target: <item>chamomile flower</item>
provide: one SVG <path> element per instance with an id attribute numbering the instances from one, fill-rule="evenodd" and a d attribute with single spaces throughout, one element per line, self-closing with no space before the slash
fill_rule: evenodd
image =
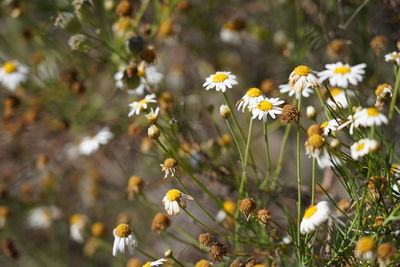
<path id="1" fill-rule="evenodd" d="M 283 93 L 288 93 L 288 94 L 290 97 L 294 95 L 295 95 L 295 98 L 298 99 L 300 98 L 300 95 L 302 95 L 302 97 L 308 98 L 313 91 L 311 88 L 307 87 L 303 88 L 301 91 L 297 91 L 294 86 L 292 86 L 288 84 L 281 84 L 283 85 L 279 85 L 280 93 L 285 94 Z"/>
<path id="2" fill-rule="evenodd" d="M 27 76 L 29 71 L 29 68 L 25 65 L 18 63 L 20 62 L 14 61 L 9 61 L 4 63 L 4 64 L 0 69 L 0 83 L 9 90 L 13 91 L 17 88 L 19 84 L 27 80 Z"/>
<path id="3" fill-rule="evenodd" d="M 147 94 L 144 99 L 130 103 L 129 105 L 131 109 L 128 115 L 130 117 L 133 115 L 139 115 L 142 110 L 146 110 L 147 109 L 149 104 L 151 103 L 155 103 L 157 102 L 155 94 Z"/>
<path id="4" fill-rule="evenodd" d="M 238 110 L 242 109 L 242 113 L 248 107 L 254 104 L 254 103 L 258 103 L 259 101 L 263 99 L 262 92 L 260 89 L 256 88 L 250 88 L 243 97 L 239 100 L 238 109 Z"/>
<path id="5" fill-rule="evenodd" d="M 110 131 L 108 127 L 103 127 L 98 133 L 93 136 L 89 137 L 84 137 L 79 145 L 79 150 L 80 154 L 85 155 L 89 155 L 93 153 L 99 149 L 100 145 L 104 145 L 108 143 L 114 136 L 114 134 Z"/>
<path id="6" fill-rule="evenodd" d="M 385 55 L 385 60 L 386 62 L 390 62 L 395 64 L 399 66 L 400 66 L 400 52 L 395 51 Z"/>
<path id="7" fill-rule="evenodd" d="M 38 207 L 31 210 L 28 216 L 28 224 L 31 228 L 40 229 L 44 229 L 48 228 L 52 225 L 53 221 L 58 219 L 61 218 L 61 211 L 58 207 L 54 206 L 40 206 L 42 207 Z"/>
<path id="8" fill-rule="evenodd" d="M 71 216 L 70 221 L 70 233 L 71 239 L 79 243 L 82 243 L 84 240 L 84 235 L 83 237 L 84 230 L 88 222 L 88 220 L 86 216 L 82 214 L 75 214 Z"/>
<path id="9" fill-rule="evenodd" d="M 318 73 L 321 82 L 329 78 L 329 82 L 332 86 L 336 86 L 346 88 L 350 85 L 356 86 L 360 82 L 363 80 L 363 74 L 365 74 L 365 70 L 366 64 L 364 63 L 353 66 L 351 66 L 348 64 L 343 64 L 342 62 L 338 62 L 333 64 L 326 64 L 325 66 L 327 70 Z"/>
<path id="10" fill-rule="evenodd" d="M 154 111 L 152 107 L 149 113 L 145 115 L 147 120 L 148 120 L 149 123 L 154 124 L 157 122 L 159 114 L 160 109 L 158 106 Z"/>
<path id="11" fill-rule="evenodd" d="M 162 258 L 160 259 L 159 259 L 153 262 L 147 262 L 143 265 L 141 266 L 143 267 L 158 266 L 163 265 L 166 261 L 167 263 L 167 260 L 163 258 Z"/>
<path id="12" fill-rule="evenodd" d="M 305 147 L 306 155 L 310 157 L 317 158 L 320 154 L 323 149 L 324 143 L 324 138 L 322 135 L 318 134 L 312 134 L 312 135 L 308 137 L 307 141 L 305 143 Z"/>
<path id="13" fill-rule="evenodd" d="M 336 131 L 340 124 L 340 120 L 338 119 L 333 119 L 329 121 L 326 121 L 320 124 L 320 126 L 323 131 L 324 136 L 326 136 L 330 133 L 332 133 Z"/>
<path id="14" fill-rule="evenodd" d="M 366 139 L 362 139 L 357 142 L 356 142 L 350 147 L 351 153 L 351 155 L 354 160 L 358 160 L 359 158 L 364 156 L 370 153 L 375 151 L 379 148 L 379 144 L 376 140 L 365 138 Z"/>
<path id="15" fill-rule="evenodd" d="M 164 179 L 170 176 L 171 177 L 175 177 L 175 175 L 178 170 L 178 164 L 176 160 L 172 158 L 166 158 L 163 164 L 160 164 L 161 167 L 163 172 L 165 173 L 164 178 Z"/>
<path id="16" fill-rule="evenodd" d="M 379 109 L 375 107 L 371 107 L 367 108 L 364 108 L 358 111 L 354 114 L 354 119 L 355 119 L 354 123 L 355 127 L 361 127 L 359 126 L 366 127 L 379 126 L 383 124 L 387 124 L 388 123 L 388 119 L 385 115 L 381 113 Z"/>
<path id="17" fill-rule="evenodd" d="M 290 75 L 288 85 L 293 86 L 296 92 L 301 92 L 307 88 L 309 87 L 313 88 L 317 88 L 321 86 L 321 85 L 318 79 L 314 74 L 314 71 L 309 68 L 310 67 L 304 65 L 300 65 L 293 70 Z"/>
<path id="18" fill-rule="evenodd" d="M 350 135 L 353 135 L 354 131 L 354 124 L 355 120 L 353 115 L 349 115 L 347 119 L 349 119 L 343 123 L 338 127 L 337 126 L 337 130 L 340 130 L 344 128 L 345 127 L 349 126 L 349 131 Z"/>
<path id="19" fill-rule="evenodd" d="M 376 107 L 380 107 L 384 106 L 385 103 L 389 102 L 392 96 L 393 89 L 391 85 L 384 83 L 379 85 L 378 85 L 375 91 L 376 99 L 375 105 Z"/>
<path id="20" fill-rule="evenodd" d="M 165 209 L 169 215 L 178 215 L 180 211 L 179 208 L 180 204 L 183 208 L 186 208 L 186 200 L 193 200 L 192 196 L 187 195 L 176 189 L 173 189 L 168 191 L 162 201 L 164 205 Z"/>
<path id="21" fill-rule="evenodd" d="M 207 90 L 215 88 L 216 91 L 220 91 L 225 92 L 227 87 L 228 88 L 232 88 L 232 86 L 238 84 L 237 80 L 235 75 L 231 74 L 231 72 L 215 72 L 217 73 L 211 75 L 208 77 L 203 85 L 206 89 Z"/>
<path id="22" fill-rule="evenodd" d="M 329 205 L 327 201 L 322 201 L 317 204 L 318 205 L 313 205 L 308 208 L 305 212 L 302 220 L 300 226 L 300 231 L 302 235 L 313 232 L 317 227 L 323 223 L 328 220 L 330 213 L 331 213 Z"/>
<path id="23" fill-rule="evenodd" d="M 337 106 L 342 108 L 346 108 L 348 105 L 349 104 L 346 95 L 346 93 L 349 98 L 355 94 L 351 91 L 347 90 L 346 91 L 343 89 L 335 87 L 330 90 L 333 100 L 330 98 L 327 99 L 326 103 L 331 107 L 335 107 Z"/>
<path id="24" fill-rule="evenodd" d="M 391 166 L 390 171 L 396 178 L 400 178 L 400 163 L 392 163 Z"/>
<path id="25" fill-rule="evenodd" d="M 359 239 L 356 245 L 355 251 L 355 255 L 358 257 L 364 259 L 362 260 L 370 261 L 374 260 L 375 256 L 376 243 L 375 242 L 372 237 L 363 237 Z"/>
<path id="26" fill-rule="evenodd" d="M 119 253 L 120 253 L 124 254 L 128 249 L 129 254 L 133 254 L 135 248 L 137 244 L 137 240 L 132 232 L 132 230 L 128 224 L 119 224 L 113 231 L 114 239 L 112 255 L 115 256 Z"/>
<path id="27" fill-rule="evenodd" d="M 261 120 L 261 119 L 265 122 L 267 121 L 268 115 L 275 119 L 277 114 L 281 114 L 282 112 L 282 108 L 278 106 L 282 104 L 286 101 L 277 98 L 262 98 L 257 102 L 253 103 L 250 107 L 252 114 L 252 119 L 257 119 Z"/>

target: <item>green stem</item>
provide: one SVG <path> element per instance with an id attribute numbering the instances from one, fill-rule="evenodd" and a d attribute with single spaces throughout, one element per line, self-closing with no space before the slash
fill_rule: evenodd
<path id="1" fill-rule="evenodd" d="M 298 122 L 298 123 L 296 139 L 297 141 L 297 147 L 296 145 L 297 153 L 297 185 L 298 189 L 297 210 L 297 214 L 298 212 L 297 221 L 297 245 L 299 254 L 299 258 L 302 262 L 302 255 L 301 250 L 302 252 L 301 243 L 300 231 L 301 213 L 301 164 L 300 135 L 301 131 L 300 124 L 300 118 Z M 301 96 L 300 96 L 298 104 L 298 109 L 300 113 L 301 110 Z"/>
<path id="2" fill-rule="evenodd" d="M 267 168 L 263 183 L 262 182 L 263 186 L 265 186 L 268 180 L 270 175 L 271 165 L 271 161 L 269 148 L 268 133 L 268 126 L 266 120 L 264 123 L 263 121 L 263 125 L 265 144 L 265 149 L 267 165 Z"/>
<path id="3" fill-rule="evenodd" d="M 248 135 L 246 144 L 245 157 L 243 163 L 242 177 L 241 178 L 239 190 L 239 195 L 242 199 L 243 196 L 243 192 L 245 184 L 247 180 L 247 164 L 249 152 L 250 145 L 252 132 L 253 126 L 253 119 L 250 118 L 250 123 L 248 131 Z"/>
<path id="4" fill-rule="evenodd" d="M 272 180 L 271 189 L 273 191 L 275 189 L 277 182 L 279 176 L 282 169 L 283 162 L 285 154 L 286 146 L 291 128 L 292 126 L 292 124 L 290 124 L 286 126 L 286 127 L 281 145 L 277 166 L 275 171 L 274 176 Z"/>
<path id="5" fill-rule="evenodd" d="M 230 119 L 226 119 L 227 124 L 231 134 L 233 138 L 238 151 L 239 155 L 242 165 L 243 165 L 243 157 L 241 149 L 235 133 L 229 120 Z"/>
<path id="6" fill-rule="evenodd" d="M 400 67 L 398 67 L 396 78 L 394 92 L 391 101 L 389 111 L 389 120 L 391 120 L 393 116 L 393 113 L 395 106 L 397 98 L 400 88 Z"/>
<path id="7" fill-rule="evenodd" d="M 311 205 L 314 205 L 315 195 L 315 188 L 316 172 L 316 159 L 317 158 L 313 157 L 312 162 L 312 190 Z"/>

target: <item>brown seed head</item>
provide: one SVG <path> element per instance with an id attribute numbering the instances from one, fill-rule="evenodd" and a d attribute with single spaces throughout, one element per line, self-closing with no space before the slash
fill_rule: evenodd
<path id="1" fill-rule="evenodd" d="M 145 62 L 150 64 L 154 62 L 157 56 L 156 54 L 155 47 L 151 45 L 150 45 L 146 47 L 140 54 L 141 59 L 145 61 Z"/>
<path id="2" fill-rule="evenodd" d="M 219 262 L 222 260 L 225 255 L 227 255 L 228 251 L 228 249 L 224 244 L 217 242 L 215 244 L 214 242 L 210 249 L 210 253 L 215 262 Z"/>
<path id="3" fill-rule="evenodd" d="M 154 217 L 152 221 L 151 229 L 154 231 L 160 232 L 166 229 L 170 226 L 171 222 L 171 221 L 168 215 L 161 213 L 157 213 Z"/>
<path id="4" fill-rule="evenodd" d="M 380 245 L 379 245 L 377 249 L 377 255 L 379 260 L 385 261 L 389 261 L 396 255 L 397 251 L 396 247 L 390 243 L 384 243 Z"/>
<path id="5" fill-rule="evenodd" d="M 121 0 L 118 4 L 116 8 L 116 12 L 117 16 L 122 17 L 129 17 L 131 15 L 133 8 L 132 4 L 127 0 Z"/>
<path id="6" fill-rule="evenodd" d="M 213 242 L 214 240 L 214 236 L 213 238 L 212 234 L 208 233 L 203 233 L 201 234 L 200 234 L 198 238 L 199 242 L 202 247 L 206 247 L 210 246 Z"/>
<path id="7" fill-rule="evenodd" d="M 257 218 L 259 222 L 263 224 L 267 224 L 269 220 L 270 220 L 272 216 L 269 210 L 265 209 L 262 209 L 257 212 Z"/>
<path id="8" fill-rule="evenodd" d="M 296 107 L 290 104 L 287 104 L 283 106 L 282 113 L 280 117 L 281 118 L 281 122 L 286 124 L 291 123 L 294 121 L 296 121 L 299 116 L 299 113 Z"/>
<path id="9" fill-rule="evenodd" d="M 246 267 L 245 264 L 242 263 L 241 259 L 237 259 L 233 261 L 230 265 L 230 267 Z"/>
<path id="10" fill-rule="evenodd" d="M 382 52 L 383 51 L 387 48 L 388 40 L 385 36 L 381 35 L 376 35 L 370 42 L 370 46 L 374 51 L 374 52 L 376 55 L 380 55 Z"/>
<path id="11" fill-rule="evenodd" d="M 247 217 L 255 210 L 257 205 L 256 204 L 255 200 L 251 198 L 246 198 L 244 199 L 239 201 L 239 210 Z"/>

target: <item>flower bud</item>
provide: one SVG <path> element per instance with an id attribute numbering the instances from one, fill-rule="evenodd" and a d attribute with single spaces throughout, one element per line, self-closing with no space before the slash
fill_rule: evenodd
<path id="1" fill-rule="evenodd" d="M 227 105 L 221 105 L 220 108 L 220 116 L 225 119 L 228 119 L 231 115 L 231 111 Z"/>
<path id="2" fill-rule="evenodd" d="M 159 135 L 160 137 L 160 132 L 159 128 L 155 125 L 151 125 L 148 129 L 148 137 L 149 137 L 153 139 L 158 139 Z"/>
<path id="3" fill-rule="evenodd" d="M 311 119 L 315 119 L 316 115 L 316 109 L 312 106 L 307 106 L 306 111 L 306 116 Z"/>

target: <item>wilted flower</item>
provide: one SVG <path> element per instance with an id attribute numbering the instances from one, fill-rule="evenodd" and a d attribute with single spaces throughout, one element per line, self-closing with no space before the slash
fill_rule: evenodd
<path id="1" fill-rule="evenodd" d="M 228 251 L 228 249 L 224 244 L 217 242 L 213 244 L 210 249 L 210 253 L 212 257 L 216 262 L 220 262 L 223 258 L 223 257 L 227 255 Z"/>
<path id="2" fill-rule="evenodd" d="M 214 236 L 213 238 L 212 234 L 208 233 L 204 233 L 200 234 L 198 238 L 200 246 L 205 247 L 207 247 L 211 245 L 214 241 Z"/>
<path id="3" fill-rule="evenodd" d="M 114 257 L 115 256 L 119 253 L 123 254 L 128 250 L 130 254 L 133 254 L 135 248 L 137 244 L 136 238 L 135 237 L 132 232 L 132 230 L 128 224 L 119 224 L 113 231 L 114 238 L 113 251 L 112 253 Z"/>
<path id="4" fill-rule="evenodd" d="M 368 261 L 372 261 L 375 257 L 375 241 L 370 237 L 363 237 L 359 239 L 356 245 L 355 253 L 356 257 L 358 257 Z"/>
<path id="5" fill-rule="evenodd" d="M 231 111 L 227 105 L 221 105 L 220 108 L 220 116 L 225 119 L 228 119 L 230 117 L 231 113 Z"/>
<path id="6" fill-rule="evenodd" d="M 158 106 L 154 111 L 152 107 L 151 110 L 146 116 L 147 119 L 149 123 L 154 124 L 156 123 L 158 119 L 159 111 L 160 110 Z"/>
<path id="7" fill-rule="evenodd" d="M 385 83 L 383 84 L 378 85 L 375 91 L 376 99 L 375 106 L 377 107 L 381 107 L 386 103 L 389 101 L 392 96 L 393 88 L 388 84 Z"/>
<path id="8" fill-rule="evenodd" d="M 61 215 L 61 211 L 58 207 L 54 206 L 42 206 L 33 209 L 29 212 L 28 219 L 28 223 L 31 228 L 41 229 L 45 229 L 50 227 L 52 224 L 54 220 L 60 219 Z"/>
<path id="9" fill-rule="evenodd" d="M 178 170 L 178 164 L 176 160 L 172 158 L 166 158 L 163 164 L 160 164 L 161 167 L 163 172 L 165 172 L 165 174 L 164 179 L 168 177 L 169 176 L 173 178 Z"/>
<path id="10" fill-rule="evenodd" d="M 176 189 L 173 189 L 168 191 L 162 201 L 165 207 L 165 209 L 169 215 L 178 215 L 180 211 L 179 207 L 181 204 L 182 208 L 186 208 L 186 200 L 193 200 L 192 196 L 187 195 Z"/>
<path id="11" fill-rule="evenodd" d="M 82 243 L 84 240 L 83 232 L 88 222 L 88 220 L 86 216 L 82 214 L 75 214 L 70 217 L 70 235 L 72 239 L 73 240 L 79 243 Z"/>
<path id="12" fill-rule="evenodd" d="M 289 77 L 289 85 L 294 87 L 295 91 L 298 92 L 304 92 L 302 91 L 309 87 L 314 88 L 319 88 L 321 85 L 318 79 L 314 74 L 313 70 L 307 66 L 303 65 L 299 65 L 301 66 L 296 67 L 291 73 Z"/>
<path id="13" fill-rule="evenodd" d="M 127 188 L 128 196 L 129 200 L 133 200 L 134 195 L 140 193 L 143 187 L 143 180 L 138 176 L 134 175 L 129 178 Z"/>
<path id="14" fill-rule="evenodd" d="M 282 109 L 282 113 L 280 117 L 281 118 L 281 122 L 286 123 L 291 123 L 297 120 L 300 115 L 300 114 L 296 107 L 290 104 L 285 104 Z"/>
<path id="15" fill-rule="evenodd" d="M 153 218 L 151 226 L 151 229 L 158 232 L 166 230 L 170 225 L 171 223 L 171 221 L 168 215 L 161 213 L 157 213 Z"/>
<path id="16" fill-rule="evenodd" d="M 255 200 L 251 198 L 246 198 L 244 199 L 239 201 L 239 210 L 245 215 L 247 220 L 249 220 L 251 213 L 253 213 L 255 210 L 257 206 Z"/>

